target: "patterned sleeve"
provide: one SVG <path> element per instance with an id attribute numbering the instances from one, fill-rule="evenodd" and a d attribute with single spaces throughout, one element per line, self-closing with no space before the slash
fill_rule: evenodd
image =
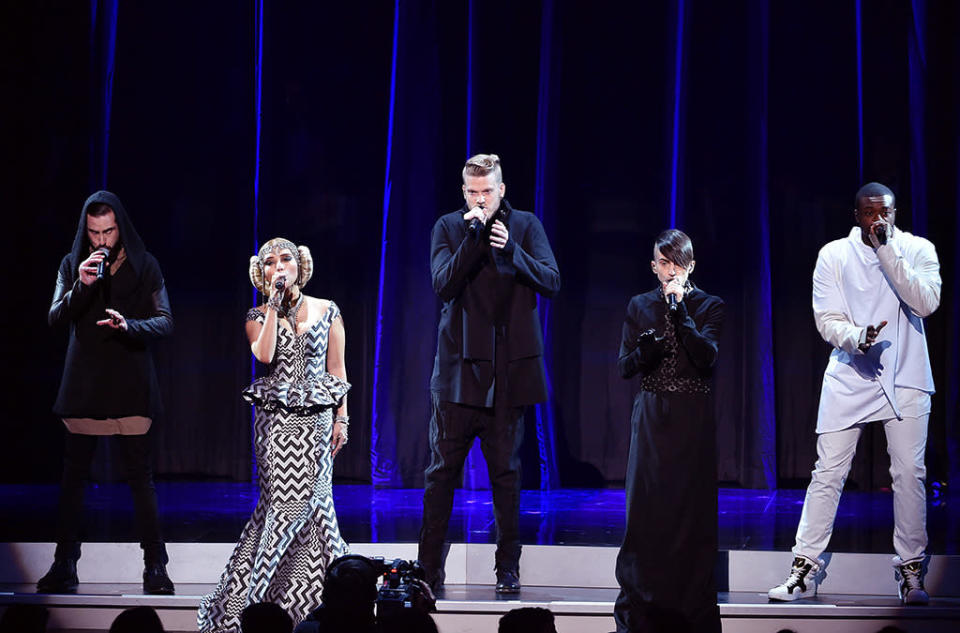
<path id="1" fill-rule="evenodd" d="M 327 318 L 328 323 L 332 323 L 336 318 L 341 316 L 339 308 L 336 303 L 332 300 L 330 300 L 329 303 Z"/>
<path id="2" fill-rule="evenodd" d="M 251 308 L 246 314 L 246 322 L 252 321 L 256 321 L 262 323 L 265 319 L 265 315 L 262 311 L 257 308 Z"/>

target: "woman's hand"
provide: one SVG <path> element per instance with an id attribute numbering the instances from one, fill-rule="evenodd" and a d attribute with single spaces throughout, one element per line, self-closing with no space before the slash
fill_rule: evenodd
<path id="1" fill-rule="evenodd" d="M 334 458 L 347 443 L 348 439 L 348 425 L 341 422 L 335 422 L 333 426 L 332 443 L 332 455 Z"/>

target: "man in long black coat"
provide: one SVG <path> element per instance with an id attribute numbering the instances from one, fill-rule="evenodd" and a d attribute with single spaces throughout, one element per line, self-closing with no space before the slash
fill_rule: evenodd
<path id="1" fill-rule="evenodd" d="M 144 593 L 173 593 L 174 587 L 166 573 L 167 553 L 160 533 L 156 495 L 152 478 L 148 431 L 160 408 L 159 391 L 149 343 L 172 333 L 173 321 L 159 263 L 146 249 L 117 196 L 104 190 L 91 195 L 84 205 L 71 252 L 61 262 L 48 320 L 51 326 L 67 326 L 69 341 L 61 383 L 53 411 L 67 427 L 59 506 L 56 554 L 50 570 L 38 583 L 38 591 L 46 593 L 75 592 L 78 582 L 76 566 L 79 559 L 84 490 L 99 436 L 112 435 L 122 455 L 134 501 L 135 517 L 145 561 Z"/>
<path id="2" fill-rule="evenodd" d="M 631 298 L 623 327 L 618 367 L 622 378 L 641 376 L 631 418 L 631 440 L 626 481 L 627 524 L 616 566 L 616 574 L 621 590 L 614 609 L 618 633 L 694 633 L 717 633 L 721 631 L 714 574 L 717 546 L 717 495 L 715 434 L 711 382 L 724 310 L 723 301 L 693 286 L 688 277 L 695 265 L 691 241 L 683 232 L 671 229 L 658 236 L 651 265 L 659 281 L 657 289 Z"/>
<path id="3" fill-rule="evenodd" d="M 424 511 L 418 554 L 433 588 L 441 587 L 444 577 L 442 553 L 455 490 L 461 479 L 463 463 L 475 438 L 479 437 L 490 477 L 497 528 L 496 572 L 498 593 L 514 593 L 520 590 L 519 573 L 520 543 L 518 534 L 520 482 L 519 448 L 523 439 L 523 407 L 547 400 L 542 337 L 537 308 L 537 294 L 551 298 L 559 291 L 560 279 L 557 265 L 542 225 L 534 214 L 514 209 L 503 198 L 505 187 L 497 155 L 477 155 L 468 160 L 463 171 L 464 208 L 442 216 L 432 229 L 431 268 L 434 289 L 443 302 L 431 388 L 433 406 L 430 427 L 431 462 L 425 474 Z"/>

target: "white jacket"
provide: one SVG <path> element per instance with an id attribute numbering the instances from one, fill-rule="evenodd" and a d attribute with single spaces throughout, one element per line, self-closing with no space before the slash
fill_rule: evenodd
<path id="1" fill-rule="evenodd" d="M 820 251 L 813 277 L 813 310 L 817 328 L 824 340 L 834 347 L 825 371 L 820 400 L 817 433 L 840 430 L 858 423 L 877 419 L 879 410 L 889 409 L 898 419 L 904 416 L 896 394 L 935 392 L 925 337 L 923 319 L 939 307 L 941 285 L 938 258 L 933 244 L 925 239 L 894 228 L 888 242 L 875 250 L 862 242 L 860 228 L 855 226 L 847 237 L 827 243 Z M 858 349 L 869 325 L 876 326 L 882 321 L 888 322 L 866 355 Z"/>

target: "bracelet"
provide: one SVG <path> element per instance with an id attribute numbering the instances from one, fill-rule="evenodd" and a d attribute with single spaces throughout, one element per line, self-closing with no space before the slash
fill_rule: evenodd
<path id="1" fill-rule="evenodd" d="M 339 415 L 335 416 L 335 423 L 339 423 L 345 426 L 349 426 L 349 416 L 342 415 Z"/>
<path id="2" fill-rule="evenodd" d="M 281 301 L 282 303 L 282 295 L 278 294 L 269 298 L 266 305 L 269 308 L 271 308 L 280 313 L 282 312 Z"/>

